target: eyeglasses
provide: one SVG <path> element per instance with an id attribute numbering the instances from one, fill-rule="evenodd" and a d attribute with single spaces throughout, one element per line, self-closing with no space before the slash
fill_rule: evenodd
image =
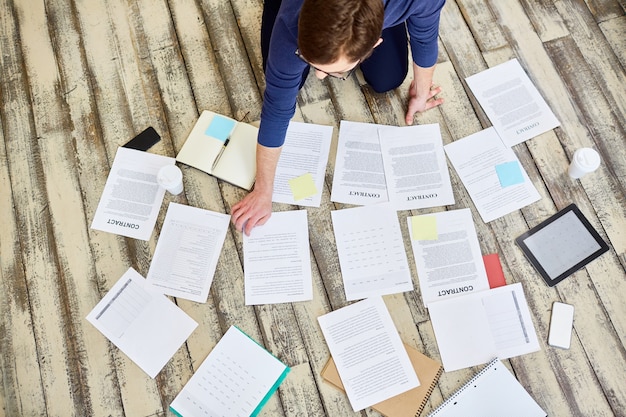
<path id="1" fill-rule="evenodd" d="M 319 71 L 331 77 L 342 80 L 346 80 L 356 69 L 356 67 L 360 64 L 361 60 L 357 61 L 354 67 L 347 71 L 341 72 L 328 72 L 320 69 L 316 67 L 306 60 L 300 53 L 299 49 L 296 49 L 295 54 L 297 57 L 317 71 Z"/>

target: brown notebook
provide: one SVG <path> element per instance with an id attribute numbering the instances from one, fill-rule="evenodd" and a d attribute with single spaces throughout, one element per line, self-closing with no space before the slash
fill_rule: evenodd
<path id="1" fill-rule="evenodd" d="M 443 369 L 440 363 L 426 356 L 412 347 L 405 344 L 404 345 L 420 382 L 420 386 L 376 404 L 371 407 L 387 417 L 418 417 L 421 413 L 441 374 Z M 339 375 L 334 361 L 331 357 L 321 372 L 323 379 L 344 392 L 344 388 Z"/>

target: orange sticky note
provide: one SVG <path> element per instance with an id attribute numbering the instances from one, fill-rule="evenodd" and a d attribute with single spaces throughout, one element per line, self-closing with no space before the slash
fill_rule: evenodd
<path id="1" fill-rule="evenodd" d="M 293 178 L 288 181 L 295 201 L 298 201 L 317 194 L 318 192 L 315 183 L 311 174 L 307 173 L 301 176 Z"/>
<path id="2" fill-rule="evenodd" d="M 438 236 L 436 218 L 435 216 L 422 215 L 424 216 L 415 216 L 411 218 L 412 232 L 412 240 L 437 240 Z"/>

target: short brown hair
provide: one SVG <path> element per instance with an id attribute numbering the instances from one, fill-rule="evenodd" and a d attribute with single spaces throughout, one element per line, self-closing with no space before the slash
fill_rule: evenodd
<path id="1" fill-rule="evenodd" d="M 384 16 L 383 0 L 304 0 L 300 14 L 298 28 L 298 45 L 301 55 L 311 62 L 318 64 L 329 64 L 334 62 L 342 55 L 351 60 L 356 61 L 364 58 L 370 54 L 381 35 Z"/>

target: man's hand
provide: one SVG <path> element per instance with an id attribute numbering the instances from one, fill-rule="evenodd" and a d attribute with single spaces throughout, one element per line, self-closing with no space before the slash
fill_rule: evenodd
<path id="1" fill-rule="evenodd" d="M 413 64 L 414 72 L 414 78 L 410 85 L 408 106 L 405 121 L 407 125 L 412 125 L 415 114 L 419 112 L 423 112 L 440 105 L 444 102 L 443 98 L 436 97 L 441 91 L 441 87 L 433 87 L 432 79 L 435 67 L 423 68 Z"/>
<path id="2" fill-rule="evenodd" d="M 237 230 L 242 231 L 249 235 L 252 229 L 256 226 L 263 225 L 270 218 L 272 209 L 271 192 L 269 193 L 253 189 L 245 198 L 233 206 L 231 212 L 231 220 Z"/>
<path id="3" fill-rule="evenodd" d="M 281 151 L 281 147 L 273 148 L 257 145 L 256 156 L 256 178 L 254 189 L 243 199 L 232 207 L 231 212 L 231 222 L 235 225 L 236 229 L 250 235 L 251 230 L 256 226 L 263 225 L 271 217 L 272 203 L 272 198 L 274 178 L 277 164 Z"/>

